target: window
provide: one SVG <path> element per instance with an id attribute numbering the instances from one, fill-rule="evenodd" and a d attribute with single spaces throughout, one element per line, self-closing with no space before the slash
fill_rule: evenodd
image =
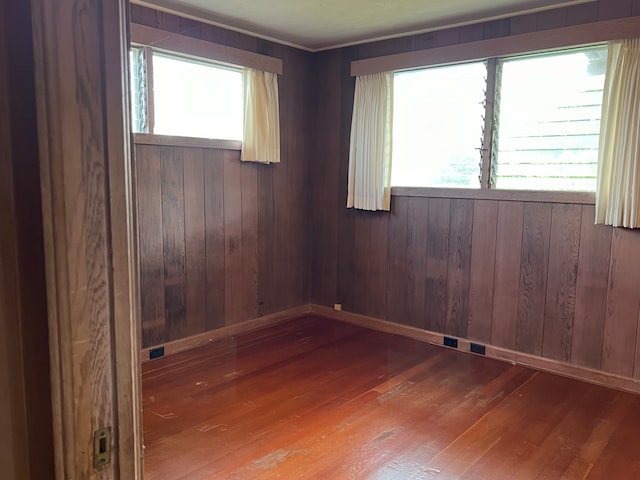
<path id="1" fill-rule="evenodd" d="M 483 131 L 484 102 L 487 69 L 485 61 L 467 64 L 426 69 L 396 73 L 394 80 L 394 88 L 392 185 L 442 187 L 480 187 L 478 168 L 481 161 L 481 147 Z"/>
<path id="2" fill-rule="evenodd" d="M 601 47 L 566 52 L 501 60 L 498 67 L 500 93 L 496 111 L 497 134 L 495 139 L 492 184 L 497 188 L 520 189 L 595 191 L 596 183 L 600 120 L 606 62 L 606 49 Z"/>
<path id="3" fill-rule="evenodd" d="M 132 122 L 135 132 L 140 133 L 235 140 L 241 140 L 243 132 L 243 95 L 241 70 L 208 62 L 155 51 L 149 48 L 133 47 L 131 51 L 132 107 Z M 147 61 L 147 55 L 151 55 L 151 62 Z M 147 111 L 152 118 L 147 119 Z"/>
<path id="4" fill-rule="evenodd" d="M 477 188 L 482 185 L 490 188 L 532 190 L 595 191 L 601 107 L 607 48 L 603 45 L 593 47 L 499 59 L 482 62 L 395 73 L 394 93 L 392 186 L 458 187 Z M 493 129 L 485 135 L 485 125 Z M 483 170 L 486 176 L 481 183 Z"/>

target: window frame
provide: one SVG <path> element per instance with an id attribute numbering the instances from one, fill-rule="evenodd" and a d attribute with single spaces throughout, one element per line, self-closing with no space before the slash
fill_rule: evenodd
<path id="1" fill-rule="evenodd" d="M 246 67 L 283 75 L 283 63 L 282 59 L 219 44 L 138 24 L 132 23 L 130 27 L 131 31 L 129 48 L 144 48 L 145 67 L 146 99 L 145 105 L 147 120 L 147 131 L 142 133 L 133 133 L 134 143 L 142 145 L 161 145 L 242 150 L 242 141 L 225 139 L 212 139 L 200 137 L 188 137 L 173 135 L 158 135 L 153 133 L 154 111 L 154 96 L 149 94 L 153 89 L 153 52 L 179 57 L 228 68 L 241 69 Z"/>
<path id="2" fill-rule="evenodd" d="M 495 98 L 497 59 L 493 67 L 494 73 L 489 72 L 491 59 L 502 58 L 598 45 L 609 41 L 636 37 L 640 27 L 640 15 L 579 25 L 476 41 L 351 61 L 351 76 L 363 75 L 391 71 L 398 71 L 433 67 L 475 61 L 488 61 L 488 79 L 494 83 L 486 87 L 493 89 L 494 93 L 490 98 Z M 486 162 L 484 157 L 489 154 L 485 146 L 492 145 L 493 125 L 493 110 L 490 115 L 485 115 L 485 131 L 480 188 L 398 187 L 391 187 L 392 196 L 409 196 L 490 200 L 548 202 L 595 204 L 595 192 L 547 190 L 506 190 L 489 188 L 490 176 L 490 162 Z M 495 108 L 493 103 L 486 108 Z"/>

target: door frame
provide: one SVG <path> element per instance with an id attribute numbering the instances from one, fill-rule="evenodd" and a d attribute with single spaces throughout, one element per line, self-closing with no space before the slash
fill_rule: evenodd
<path id="1" fill-rule="evenodd" d="M 139 274 L 135 196 L 128 100 L 128 42 L 129 0 L 101 0 L 90 2 L 78 0 L 32 0 L 32 21 L 41 177 L 48 314 L 56 478 L 67 480 L 95 478 L 104 479 L 142 479 Z M 94 464 L 94 433 L 103 428 L 111 429 L 111 462 L 98 469 Z"/>

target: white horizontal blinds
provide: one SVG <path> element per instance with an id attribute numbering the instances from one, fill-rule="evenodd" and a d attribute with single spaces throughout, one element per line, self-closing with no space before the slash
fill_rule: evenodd
<path id="1" fill-rule="evenodd" d="M 502 60 L 498 69 L 499 91 L 496 114 L 497 132 L 494 139 L 492 187 L 508 189 L 594 191 L 596 186 L 598 148 L 602 99 L 606 62 L 606 45 L 569 51 Z"/>

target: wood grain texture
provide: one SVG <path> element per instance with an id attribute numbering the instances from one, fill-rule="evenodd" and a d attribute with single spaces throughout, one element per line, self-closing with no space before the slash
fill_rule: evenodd
<path id="1" fill-rule="evenodd" d="M 136 150 L 137 173 L 138 223 L 140 232 L 156 232 L 152 235 L 139 235 L 140 251 L 141 291 L 145 293 L 141 297 L 142 325 L 143 345 L 158 344 L 166 340 L 164 331 L 165 327 L 164 265 L 164 250 L 162 238 L 159 234 L 162 230 L 162 190 L 161 181 L 162 171 L 159 147 L 138 146 Z"/>
<path id="2" fill-rule="evenodd" d="M 640 257 L 637 253 L 640 248 L 640 232 L 617 228 L 613 230 L 606 313 L 604 327 L 602 370 L 624 376 L 633 376 L 640 304 L 640 291 L 637 287 L 640 283 Z"/>
<path id="3" fill-rule="evenodd" d="M 547 290 L 544 319 L 543 356 L 568 362 L 571 358 L 574 316 L 576 301 L 576 287 L 579 249 L 582 215 L 582 207 L 577 205 L 553 205 L 552 210 L 549 257 L 546 290 Z"/>
<path id="4" fill-rule="evenodd" d="M 47 324 L 47 293 L 45 280 L 39 153 L 35 91 L 35 64 L 24 59 L 33 57 L 31 6 L 29 2 L 3 2 L 0 6 L 0 82 L 0 339 L 1 346 L 0 373 L 0 429 L 3 433 L 0 443 L 0 462 L 5 477 L 26 479 L 49 478 L 54 475 L 54 451 L 49 349 L 49 330 Z"/>
<path id="5" fill-rule="evenodd" d="M 206 330 L 206 244 L 204 174 L 203 149 L 189 148 L 183 150 L 184 185 L 188 187 L 184 189 L 185 254 L 186 317 L 185 335 L 192 335 Z"/>
<path id="6" fill-rule="evenodd" d="M 411 263 L 407 258 L 407 242 L 408 204 L 407 199 L 399 198 L 393 203 L 389 217 L 389 234 L 388 245 L 389 249 L 388 256 L 389 261 L 388 310 L 388 320 L 403 324 L 409 324 L 408 305 L 408 289 L 409 285 L 408 270 Z"/>
<path id="7" fill-rule="evenodd" d="M 491 343 L 497 346 L 515 350 L 518 312 L 518 305 L 522 248 L 523 236 L 524 204 L 515 202 L 499 202 L 498 207 L 496 242 L 496 261 L 494 270 L 493 308 L 491 338 Z"/>
<path id="8" fill-rule="evenodd" d="M 182 149 L 171 147 L 161 147 L 162 181 L 162 232 L 163 238 L 165 319 L 167 340 L 174 340 L 185 335 L 187 319 L 186 308 L 187 295 L 186 280 L 185 245 L 184 172 L 183 168 Z"/>
<path id="9" fill-rule="evenodd" d="M 447 316 L 444 331 L 451 335 L 466 338 L 469 320 L 468 315 L 471 249 L 473 221 L 473 202 L 466 200 L 451 200 L 449 236 L 447 279 Z"/>
<path id="10" fill-rule="evenodd" d="M 606 309 L 608 285 L 609 266 L 611 250 L 612 228 L 606 226 L 594 225 L 595 213 L 595 208 L 584 206 L 581 225 L 580 246 L 576 284 L 576 302 L 572 340 L 572 349 L 571 362 L 577 364 L 600 370 L 602 359 L 602 350 L 604 330 L 604 321 Z"/>
<path id="11" fill-rule="evenodd" d="M 155 336 L 145 336 L 144 347 L 150 347 L 177 338 L 205 332 L 307 303 L 310 296 L 311 241 L 307 226 L 311 211 L 308 190 L 310 167 L 308 160 L 311 114 L 311 54 L 216 27 L 138 5 L 131 5 L 133 23 L 187 36 L 206 43 L 223 45 L 274 58 L 287 66 L 280 77 L 281 164 L 266 166 L 240 163 L 238 143 L 223 144 L 207 141 L 139 136 L 138 150 L 144 155 L 152 150 L 142 149 L 143 145 L 152 144 L 181 158 L 181 169 L 176 168 L 167 186 L 182 184 L 182 204 L 178 202 L 175 212 L 184 218 L 184 279 L 176 283 L 175 290 L 184 290 L 186 308 L 197 304 L 194 319 L 187 313 L 185 326 L 180 327 L 180 315 L 174 321 L 162 316 Z M 144 316 L 155 308 L 181 310 L 181 299 L 178 295 L 177 302 L 167 298 L 145 299 Z M 161 204 L 174 205 L 170 188 L 164 189 L 142 168 L 138 168 L 140 184 L 147 182 L 157 186 Z M 140 228 L 141 243 L 157 241 L 158 228 Z M 202 172 L 198 178 L 189 155 L 202 156 Z M 158 203 L 151 204 L 139 206 L 140 210 L 157 208 Z M 193 286 L 196 278 L 202 278 L 203 272 L 207 282 Z M 206 310 L 203 324 L 201 310 L 204 303 Z M 142 276 L 152 274 L 143 267 Z M 200 170 L 200 160 L 196 160 L 196 170 Z M 145 329 L 153 328 L 143 323 Z"/>
<path id="12" fill-rule="evenodd" d="M 474 205 L 473 220 L 473 228 L 471 244 L 472 248 L 470 266 L 469 297 L 469 315 L 468 334 L 469 338 L 487 343 L 491 341 L 491 330 L 493 310 L 493 297 L 496 256 L 496 240 L 498 209 L 498 202 L 492 201 L 475 201 Z"/>
<path id="13" fill-rule="evenodd" d="M 63 0 L 54 4 L 38 1 L 31 2 L 40 161 L 42 172 L 43 216 L 51 354 L 52 403 L 56 472 L 56 478 L 75 479 L 93 478 L 98 479 L 136 478 L 141 438 L 135 435 L 134 415 L 139 409 L 132 391 L 136 388 L 132 373 L 137 369 L 134 359 L 138 348 L 132 323 L 136 323 L 135 290 L 135 217 L 132 213 L 132 187 L 126 173 L 129 167 L 128 131 L 126 93 L 121 91 L 126 83 L 125 37 L 126 1 L 88 4 L 71 0 Z M 93 464 L 93 431 L 112 425 L 114 437 L 123 441 L 113 443 L 113 462 L 98 471 Z M 115 352 L 115 344 L 127 350 Z"/>
<path id="14" fill-rule="evenodd" d="M 447 316 L 447 279 L 449 251 L 450 207 L 452 202 L 447 199 L 430 199 L 428 212 L 426 277 L 425 294 L 425 327 L 431 331 L 444 332 Z"/>
<path id="15" fill-rule="evenodd" d="M 407 221 L 407 260 L 408 267 L 407 304 L 407 325 L 424 328 L 425 323 L 425 293 L 428 226 L 428 199 L 410 198 L 408 202 Z"/>
<path id="16" fill-rule="evenodd" d="M 516 350 L 538 355 L 542 354 L 542 348 L 544 321 L 544 313 L 547 290 L 547 278 L 549 255 L 549 245 L 551 218 L 551 204 L 530 204 L 525 205 L 519 292 L 518 299 L 518 318 L 516 340 Z"/>
<path id="17" fill-rule="evenodd" d="M 206 331 L 225 326 L 225 301 L 226 297 L 225 274 L 225 255 L 224 192 L 224 184 L 222 152 L 218 150 L 209 150 L 204 152 L 205 214 L 206 260 Z M 151 346 L 154 344 L 148 344 L 144 346 Z"/>
<path id="18" fill-rule="evenodd" d="M 640 467 L 636 452 L 640 445 L 633 426 L 639 418 L 640 399 L 633 395 L 450 350 L 385 333 L 313 316 L 221 340 L 194 350 L 145 364 L 144 374 L 145 430 L 147 434 L 146 477 L 153 480 L 223 478 L 426 478 L 435 475 L 445 478 L 492 479 L 530 478 L 531 473 L 546 478 L 606 478 L 606 473 L 588 474 L 612 469 L 621 478 L 631 478 Z"/>

